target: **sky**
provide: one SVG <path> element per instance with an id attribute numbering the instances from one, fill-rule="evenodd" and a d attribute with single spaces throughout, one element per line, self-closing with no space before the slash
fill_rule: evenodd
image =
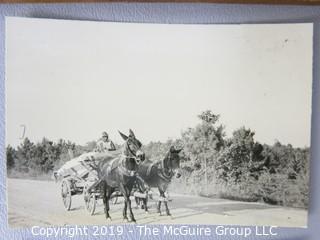
<path id="1" fill-rule="evenodd" d="M 191 25 L 120 23 L 40 19 L 7 17 L 6 25 L 6 143 L 15 146 L 21 143 L 23 129 L 22 125 L 26 126 L 25 136 L 36 142 L 45 137 L 55 141 L 61 138 L 81 144 L 100 138 L 102 131 L 106 131 L 115 142 L 122 143 L 118 130 L 127 133 L 129 128 L 133 129 L 139 139 L 145 144 L 151 141 L 162 141 L 178 138 L 182 131 L 199 123 L 197 115 L 206 110 L 211 110 L 220 116 L 220 123 L 225 125 L 227 136 L 231 136 L 233 131 L 243 126 L 256 131 L 255 139 L 262 143 L 273 144 L 276 140 L 298 147 L 310 146 L 312 75 L 312 24 Z"/>

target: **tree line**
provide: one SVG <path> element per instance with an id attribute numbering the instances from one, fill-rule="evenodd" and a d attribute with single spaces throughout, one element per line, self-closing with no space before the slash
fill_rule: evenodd
<path id="1" fill-rule="evenodd" d="M 254 139 L 255 133 L 250 129 L 242 127 L 234 131 L 231 137 L 226 136 L 225 127 L 219 122 L 220 116 L 208 110 L 203 112 L 198 116 L 200 121 L 197 126 L 184 130 L 179 139 L 162 142 L 150 142 L 143 147 L 147 157 L 154 161 L 160 160 L 164 157 L 171 145 L 179 145 L 184 147 L 181 157 L 181 166 L 183 170 L 183 177 L 173 182 L 174 188 L 186 193 L 209 196 L 214 196 L 251 201 L 257 201 L 261 200 L 269 203 L 297 207 L 308 207 L 308 193 L 310 148 L 295 148 L 289 144 L 285 145 L 277 141 L 272 145 L 260 143 Z M 43 138 L 41 142 L 33 143 L 27 137 L 16 149 L 9 145 L 6 149 L 7 165 L 8 176 L 36 177 L 40 175 L 49 175 L 71 158 L 94 149 L 96 145 L 95 141 L 88 142 L 85 146 L 78 145 L 72 142 L 61 139 L 56 142 Z"/>
<path id="2" fill-rule="evenodd" d="M 285 145 L 277 141 L 272 145 L 263 144 L 254 139 L 255 132 L 248 128 L 242 127 L 234 131 L 231 137 L 226 137 L 225 127 L 219 122 L 220 116 L 215 114 L 210 111 L 206 111 L 199 114 L 200 123 L 194 127 L 183 131 L 180 138 L 174 141 L 169 140 L 165 143 L 157 142 L 152 142 L 145 146 L 145 152 L 148 153 L 150 158 L 154 159 L 164 155 L 170 145 L 175 144 L 184 146 L 181 166 L 184 171 L 183 178 L 175 181 L 173 189 L 182 191 L 184 193 L 208 196 L 215 196 L 239 200 L 252 201 L 263 201 L 271 204 L 307 208 L 309 199 L 309 169 L 310 147 L 299 148 L 295 148 L 290 144 Z"/>

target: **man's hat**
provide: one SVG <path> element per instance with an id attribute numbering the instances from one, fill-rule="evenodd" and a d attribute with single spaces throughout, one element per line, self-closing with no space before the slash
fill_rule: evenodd
<path id="1" fill-rule="evenodd" d="M 102 135 L 102 137 L 108 137 L 108 136 L 107 132 L 103 132 Z"/>

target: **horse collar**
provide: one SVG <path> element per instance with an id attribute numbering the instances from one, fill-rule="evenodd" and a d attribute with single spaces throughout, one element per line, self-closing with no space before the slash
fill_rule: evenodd
<path id="1" fill-rule="evenodd" d="M 128 157 L 124 155 L 123 154 L 123 158 L 122 158 L 120 163 L 118 167 L 120 171 L 123 175 L 130 176 L 131 176 L 131 177 L 136 175 L 136 171 L 134 170 L 129 170 L 124 166 L 124 162 L 123 160 L 131 157 Z"/>
<path id="2" fill-rule="evenodd" d="M 163 171 L 160 170 L 159 172 L 159 176 L 163 179 L 168 182 L 171 182 L 171 177 L 172 179 L 173 174 L 166 174 L 165 171 L 161 170 Z"/>
<path id="3" fill-rule="evenodd" d="M 172 169 L 170 169 L 166 167 L 165 168 L 164 162 L 166 158 L 162 160 L 161 163 L 160 174 L 161 172 L 160 178 L 161 176 L 164 180 L 168 181 L 171 181 L 171 179 L 173 175 Z M 165 170 L 168 169 L 169 171 L 168 175 Z"/>

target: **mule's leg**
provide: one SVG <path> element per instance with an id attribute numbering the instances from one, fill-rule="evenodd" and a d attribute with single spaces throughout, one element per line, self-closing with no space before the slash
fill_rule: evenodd
<path id="1" fill-rule="evenodd" d="M 145 205 L 144 198 L 140 198 L 141 209 L 145 209 Z"/>
<path id="2" fill-rule="evenodd" d="M 165 201 L 165 197 L 166 199 L 165 194 L 165 190 L 159 188 L 160 196 L 160 198 L 162 198 L 164 202 L 166 213 L 169 217 L 171 215 L 168 207 L 167 201 Z M 161 200 L 160 203 L 161 205 Z"/>
<path id="3" fill-rule="evenodd" d="M 127 196 L 125 195 L 123 195 L 124 199 L 124 203 L 123 214 L 123 219 L 124 221 L 128 221 L 127 212 L 127 207 L 128 203 Z"/>
<path id="4" fill-rule="evenodd" d="M 171 216 L 171 214 L 168 207 L 168 202 L 166 201 L 164 201 L 164 203 L 166 211 L 167 216 Z M 165 194 L 163 193 L 164 198 L 165 198 Z"/>
<path id="5" fill-rule="evenodd" d="M 113 191 L 113 189 L 108 187 L 107 186 L 106 197 L 106 202 L 105 206 L 106 210 L 106 216 L 107 220 L 111 220 L 111 218 L 109 214 L 110 207 L 109 204 L 110 197 Z"/>
<path id="6" fill-rule="evenodd" d="M 130 195 L 132 188 L 132 186 L 128 185 L 130 186 L 124 186 L 123 184 L 122 188 L 123 186 L 124 192 L 125 200 L 129 209 L 130 219 L 132 222 L 136 222 L 136 221 L 133 214 L 131 204 Z"/>
<path id="7" fill-rule="evenodd" d="M 144 209 L 145 208 L 143 198 L 139 198 L 139 203 L 141 207 L 139 208 Z"/>
<path id="8" fill-rule="evenodd" d="M 102 196 L 104 207 L 104 212 L 106 216 L 106 204 L 107 200 L 106 193 L 106 186 L 105 182 L 102 182 L 101 185 Z"/>
<path id="9" fill-rule="evenodd" d="M 161 216 L 161 200 L 162 196 L 161 193 L 164 191 L 160 190 L 162 189 L 158 187 L 159 193 L 160 193 L 160 198 L 158 202 L 157 209 L 157 214 L 158 212 Z"/>
<path id="10" fill-rule="evenodd" d="M 128 221 L 127 212 L 128 200 L 130 200 L 128 196 L 127 197 L 127 193 L 125 187 L 124 188 L 123 184 L 120 184 L 119 188 L 124 198 L 124 202 L 123 215 L 123 219 L 124 221 Z"/>
<path id="11" fill-rule="evenodd" d="M 133 214 L 131 204 L 130 196 L 130 192 L 128 189 L 127 194 L 128 205 L 130 214 L 131 221 L 136 222 L 136 221 Z"/>
<path id="12" fill-rule="evenodd" d="M 145 211 L 145 213 L 148 213 L 148 208 L 147 204 L 148 200 L 148 190 L 146 193 L 146 196 L 143 200 L 144 207 Z"/>
<path id="13" fill-rule="evenodd" d="M 107 193 L 107 186 L 105 182 L 103 182 L 101 186 L 102 186 L 103 199 L 104 207 L 104 211 L 106 219 L 109 219 L 110 218 L 109 211 L 109 207 Z"/>
<path id="14" fill-rule="evenodd" d="M 161 202 L 159 199 L 157 206 L 157 214 L 158 212 L 161 216 Z"/>
<path id="15" fill-rule="evenodd" d="M 139 208 L 140 203 L 140 199 L 137 197 L 135 197 L 136 207 L 137 208 Z"/>

